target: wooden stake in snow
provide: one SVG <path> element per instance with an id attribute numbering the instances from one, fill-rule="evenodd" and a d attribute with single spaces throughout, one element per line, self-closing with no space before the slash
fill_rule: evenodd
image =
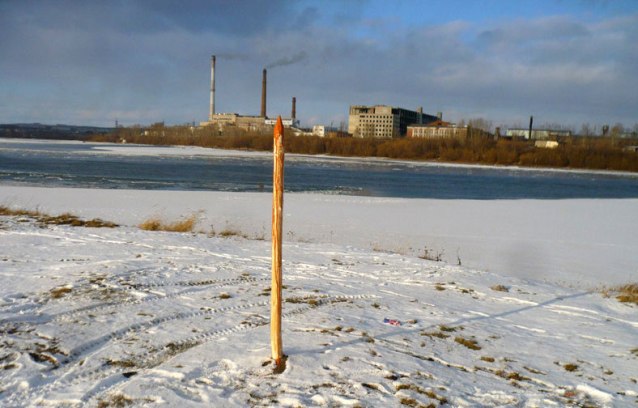
<path id="1" fill-rule="evenodd" d="M 284 149 L 283 138 L 284 134 L 282 121 L 279 115 L 274 130 L 274 144 L 273 148 L 274 156 L 273 185 L 272 228 L 272 272 L 271 295 L 271 356 L 277 367 L 281 366 L 283 353 L 282 352 L 281 325 L 281 312 L 282 308 L 281 303 L 282 277 L 282 237 L 283 205 Z"/>

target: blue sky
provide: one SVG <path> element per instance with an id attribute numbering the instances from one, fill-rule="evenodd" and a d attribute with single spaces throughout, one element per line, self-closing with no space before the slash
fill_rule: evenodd
<path id="1" fill-rule="evenodd" d="M 387 104 L 414 109 L 422 105 L 427 113 L 443 112 L 444 118 L 454 121 L 481 117 L 503 127 L 525 125 L 532 114 L 538 124 L 560 124 L 579 129 L 582 123 L 596 125 L 621 123 L 631 128 L 638 122 L 638 0 L 513 0 L 347 1 L 275 0 L 263 1 L 199 0 L 176 2 L 166 0 L 57 1 L 0 1 L 0 123 L 28 122 L 113 125 L 116 120 L 125 125 L 164 121 L 171 124 L 205 121 L 208 110 L 209 68 L 210 54 L 217 54 L 217 111 L 258 114 L 262 68 L 269 65 L 268 115 L 289 115 L 291 97 L 296 95 L 298 116 L 304 125 L 346 122 L 349 104 Z"/>

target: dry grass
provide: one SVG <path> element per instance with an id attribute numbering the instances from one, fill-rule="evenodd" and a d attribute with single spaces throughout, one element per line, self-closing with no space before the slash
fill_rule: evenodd
<path id="1" fill-rule="evenodd" d="M 138 366 L 131 360 L 116 360 L 108 359 L 106 362 L 107 365 L 125 368 L 130 368 Z"/>
<path id="2" fill-rule="evenodd" d="M 233 237 L 234 236 L 238 236 L 242 237 L 247 238 L 247 236 L 236 230 L 228 228 L 225 229 L 218 233 L 218 236 L 225 238 Z"/>
<path id="3" fill-rule="evenodd" d="M 43 213 L 37 210 L 12 209 L 6 206 L 0 206 L 0 216 L 13 216 L 26 217 L 34 219 L 41 225 L 67 225 L 79 227 L 104 228 L 111 228 L 118 227 L 118 225 L 112 222 L 102 220 L 98 218 L 89 220 L 84 220 L 70 213 L 65 213 L 55 216 Z"/>
<path id="4" fill-rule="evenodd" d="M 6 206 L 0 206 L 0 216 L 25 216 L 33 218 L 38 217 L 42 215 L 39 210 L 12 209 Z"/>
<path id="5" fill-rule="evenodd" d="M 155 217 L 146 220 L 138 226 L 140 229 L 148 231 L 156 231 L 179 232 L 192 232 L 194 228 L 196 221 L 195 215 L 192 215 L 182 220 L 170 223 L 166 223 L 160 219 Z"/>
<path id="6" fill-rule="evenodd" d="M 603 295 L 607 297 L 614 296 L 619 302 L 628 303 L 638 304 L 638 283 L 631 283 L 611 288 L 607 288 L 603 290 Z"/>
<path id="7" fill-rule="evenodd" d="M 471 339 L 467 339 L 459 336 L 460 337 L 455 337 L 455 342 L 456 342 L 472 350 L 481 350 L 481 348 L 478 344 L 476 340 Z"/>
<path id="8" fill-rule="evenodd" d="M 107 408 L 109 407 L 122 408 L 133 404 L 134 400 L 122 394 L 113 394 L 108 397 L 100 399 L 97 406 L 99 408 Z"/>
<path id="9" fill-rule="evenodd" d="M 638 284 L 627 284 L 617 288 L 618 295 L 615 297 L 621 302 L 638 304 Z"/>
<path id="10" fill-rule="evenodd" d="M 435 337 L 437 338 L 444 339 L 450 337 L 450 336 L 445 334 L 442 332 L 425 332 L 425 331 L 420 333 L 422 337 L 423 336 L 427 336 L 431 338 Z"/>
<path id="11" fill-rule="evenodd" d="M 396 391 L 405 390 L 409 390 L 426 396 L 431 399 L 434 399 L 440 402 L 440 404 L 446 404 L 447 400 L 446 398 L 437 394 L 433 391 L 429 389 L 425 389 L 413 384 L 400 384 L 395 387 Z"/>
<path id="12" fill-rule="evenodd" d="M 506 286 L 498 284 L 498 285 L 491 286 L 490 289 L 494 290 L 495 291 L 505 292 L 509 292 L 509 288 Z"/>
<path id="13" fill-rule="evenodd" d="M 72 292 L 72 288 L 67 286 L 62 286 L 50 290 L 51 297 L 55 299 L 58 299 L 63 297 L 68 293 Z"/>

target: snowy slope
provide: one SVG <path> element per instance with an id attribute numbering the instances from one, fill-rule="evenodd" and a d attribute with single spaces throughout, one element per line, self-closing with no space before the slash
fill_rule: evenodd
<path id="1" fill-rule="evenodd" d="M 372 249 L 379 249 L 416 256 L 422 255 L 426 246 L 433 254 L 442 253 L 442 259 L 455 265 L 460 258 L 462 265 L 507 276 L 530 278 L 587 289 L 606 284 L 620 284 L 638 280 L 638 235 L 635 230 L 638 223 L 638 199 L 508 200 L 443 200 L 340 196 L 316 194 L 286 193 L 284 209 L 284 235 L 288 242 L 330 243 Z M 53 214 L 69 212 L 88 218 L 99 217 L 132 227 L 155 215 L 167 221 L 197 213 L 199 229 L 206 232 L 233 229 L 252 237 L 269 237 L 271 218 L 271 193 L 238 193 L 195 191 L 158 191 L 23 187 L 0 185 L 0 205 L 41 210 Z"/>
<path id="2" fill-rule="evenodd" d="M 0 406 L 63 406 L 132 403 L 141 406 L 354 406 L 520 406 L 524 407 L 567 406 L 622 407 L 638 404 L 638 309 L 595 292 L 489 273 L 394 253 L 355 248 L 341 243 L 306 243 L 290 241 L 284 243 L 284 351 L 288 356 L 286 371 L 276 375 L 269 364 L 269 311 L 270 245 L 268 241 L 212 237 L 205 234 L 146 232 L 133 227 L 97 229 L 56 226 L 41 227 L 20 217 L 0 217 Z M 384 319 L 397 319 L 401 325 L 384 324 Z"/>

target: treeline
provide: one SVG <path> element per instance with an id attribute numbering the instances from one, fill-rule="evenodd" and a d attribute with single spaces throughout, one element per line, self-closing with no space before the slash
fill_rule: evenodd
<path id="1" fill-rule="evenodd" d="M 594 169 L 638 172 L 638 153 L 624 150 L 626 145 L 638 145 L 638 140 L 603 138 L 572 137 L 562 140 L 559 146 L 552 149 L 535 147 L 532 141 L 495 140 L 482 136 L 463 139 L 454 138 L 432 139 L 383 139 L 325 138 L 293 135 L 286 129 L 285 150 L 290 153 L 309 154 L 322 154 L 351 157 L 383 157 L 396 159 L 427 160 L 444 162 L 495 165 L 511 165 L 566 168 Z M 214 148 L 264 151 L 272 150 L 272 137 L 271 133 L 245 131 L 241 129 L 227 127 L 223 134 L 211 127 L 164 127 L 156 126 L 148 129 L 132 128 L 120 128 L 108 135 L 97 135 L 91 139 L 97 141 L 120 142 L 160 145 L 188 145 Z"/>

